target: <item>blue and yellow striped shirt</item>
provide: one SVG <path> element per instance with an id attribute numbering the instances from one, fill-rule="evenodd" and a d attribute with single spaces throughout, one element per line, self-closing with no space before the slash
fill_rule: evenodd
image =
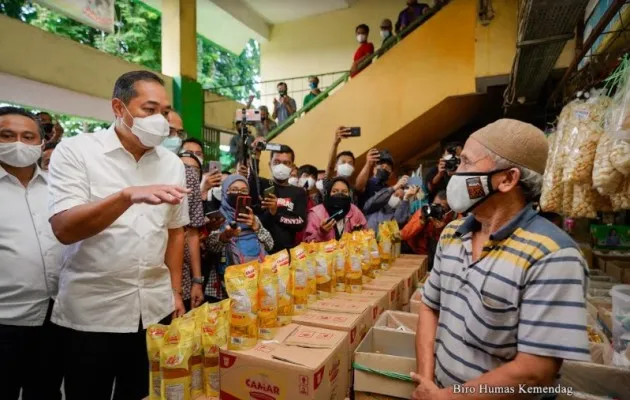
<path id="1" fill-rule="evenodd" d="M 435 381 L 442 387 L 465 383 L 514 359 L 518 352 L 572 360 L 589 361 L 589 344 L 586 329 L 586 317 L 585 296 L 588 271 L 578 246 L 568 235 L 527 206 L 520 214 L 494 234 L 484 246 L 480 260 L 472 261 L 472 234 L 481 227 L 473 216 L 449 224 L 442 233 L 436 254 L 433 269 L 424 287 L 423 300 L 426 305 L 439 312 L 439 318 L 435 349 Z"/>

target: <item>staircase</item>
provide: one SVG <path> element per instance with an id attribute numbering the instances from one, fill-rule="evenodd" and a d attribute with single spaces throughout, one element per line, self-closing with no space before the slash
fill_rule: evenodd
<path id="1" fill-rule="evenodd" d="M 295 149 L 297 165 L 312 164 L 320 168 L 326 166 L 335 131 L 338 126 L 359 126 L 362 130 L 361 137 L 344 140 L 338 150 L 352 150 L 357 157 L 359 167 L 364 161 L 365 155 L 370 148 L 388 149 L 397 162 L 404 162 L 432 146 L 466 124 L 481 108 L 484 96 L 476 92 L 476 53 L 477 5 L 475 0 L 453 0 L 435 14 L 360 73 L 307 113 L 299 114 L 292 124 L 269 135 L 273 142 L 287 145 Z M 269 155 L 265 154 L 261 163 L 265 165 Z"/>

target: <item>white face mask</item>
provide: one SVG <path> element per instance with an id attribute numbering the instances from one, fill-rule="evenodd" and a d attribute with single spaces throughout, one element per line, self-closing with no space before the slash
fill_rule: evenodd
<path id="1" fill-rule="evenodd" d="M 356 38 L 359 43 L 363 43 L 367 40 L 367 36 L 363 34 L 357 34 Z"/>
<path id="2" fill-rule="evenodd" d="M 272 172 L 273 176 L 276 180 L 281 182 L 283 181 L 287 181 L 291 176 L 291 174 L 292 168 L 289 167 L 283 164 L 279 164 L 272 167 Z M 295 178 L 295 182 L 297 183 L 297 178 Z"/>
<path id="3" fill-rule="evenodd" d="M 219 201 L 221 201 L 222 196 L 221 187 L 215 187 L 211 189 L 210 189 L 208 193 L 208 199 L 210 200 L 213 198 Z"/>
<path id="4" fill-rule="evenodd" d="M 385 30 L 381 30 L 380 33 L 380 35 L 382 39 L 386 39 L 390 37 L 391 35 L 391 31 Z"/>
<path id="5" fill-rule="evenodd" d="M 394 209 L 395 209 L 400 205 L 401 201 L 401 199 L 397 196 L 394 193 L 390 198 L 388 202 L 388 206 Z"/>
<path id="6" fill-rule="evenodd" d="M 314 188 L 316 184 L 315 180 L 311 177 L 307 177 L 309 178 L 300 178 L 298 182 L 298 186 L 301 187 L 305 188 L 306 190 L 310 190 Z"/>
<path id="7" fill-rule="evenodd" d="M 14 167 L 21 168 L 30 166 L 36 163 L 41 156 L 41 145 L 29 145 L 19 141 L 9 143 L 0 143 L 0 161 Z"/>
<path id="8" fill-rule="evenodd" d="M 324 191 L 324 184 L 323 180 L 318 180 L 316 183 L 316 187 L 322 194 Z"/>
<path id="9" fill-rule="evenodd" d="M 337 165 L 336 169 L 339 176 L 347 178 L 352 176 L 354 172 L 354 168 L 351 164 L 347 163 L 342 163 L 344 164 Z"/>
<path id="10" fill-rule="evenodd" d="M 133 117 L 124 104 L 123 105 L 128 114 L 132 116 L 133 118 L 133 126 L 129 127 L 122 118 L 122 123 L 133 132 L 132 133 L 137 136 L 142 144 L 143 145 L 149 148 L 153 148 L 159 146 L 169 135 L 170 128 L 167 119 L 161 114 L 155 114 L 148 117 Z"/>
<path id="11" fill-rule="evenodd" d="M 451 177 L 447 187 L 447 200 L 452 211 L 459 213 L 467 213 L 482 201 L 486 199 L 495 192 L 491 186 L 491 176 L 501 171 L 494 171 L 487 173 L 461 174 L 456 174 Z"/>
<path id="12" fill-rule="evenodd" d="M 294 186 L 298 186 L 299 182 L 298 178 L 294 177 L 290 177 L 288 180 L 288 184 Z"/>

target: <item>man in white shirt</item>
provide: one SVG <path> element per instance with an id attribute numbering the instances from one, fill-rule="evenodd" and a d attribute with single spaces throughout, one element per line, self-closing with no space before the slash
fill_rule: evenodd
<path id="1" fill-rule="evenodd" d="M 172 108 L 161 78 L 150 71 L 137 71 L 124 74 L 116 81 L 112 101 L 115 123 L 108 129 L 93 133 L 84 133 L 61 142 L 53 154 L 50 165 L 51 224 L 55 235 L 62 243 L 70 245 L 66 251 L 59 281 L 60 288 L 51 318 L 62 333 L 65 354 L 64 385 L 67 400 L 88 398 L 110 400 L 115 379 L 114 399 L 141 399 L 148 394 L 148 362 L 146 352 L 145 331 L 148 325 L 167 320 L 170 315 L 178 316 L 184 313 L 182 298 L 182 269 L 184 245 L 184 227 L 189 223 L 184 166 L 175 154 L 160 145 L 169 134 L 169 125 L 166 118 Z"/>
<path id="2" fill-rule="evenodd" d="M 0 307 L 0 364 L 1 398 L 9 400 L 17 400 L 22 390 L 22 399 L 60 399 L 61 374 L 56 374 L 51 362 L 55 357 L 54 330 L 50 323 L 49 312 L 52 298 L 56 295 L 59 270 L 61 262 L 61 245 L 54 236 L 47 219 L 48 193 L 46 177 L 36 164 L 40 156 L 43 133 L 36 119 L 25 110 L 12 107 L 0 107 L 0 205 Z M 38 377 L 34 378 L 34 371 L 39 371 Z"/>

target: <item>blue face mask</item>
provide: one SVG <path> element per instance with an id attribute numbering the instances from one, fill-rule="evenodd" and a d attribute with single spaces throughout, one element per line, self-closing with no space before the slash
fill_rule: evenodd
<path id="1" fill-rule="evenodd" d="M 162 142 L 162 146 L 166 148 L 168 150 L 174 153 L 177 153 L 182 145 L 182 139 L 177 136 L 171 136 L 167 138 Z"/>
<path id="2" fill-rule="evenodd" d="M 312 89 L 316 89 L 318 85 L 318 84 L 314 82 L 310 82 L 309 85 L 310 88 Z"/>

